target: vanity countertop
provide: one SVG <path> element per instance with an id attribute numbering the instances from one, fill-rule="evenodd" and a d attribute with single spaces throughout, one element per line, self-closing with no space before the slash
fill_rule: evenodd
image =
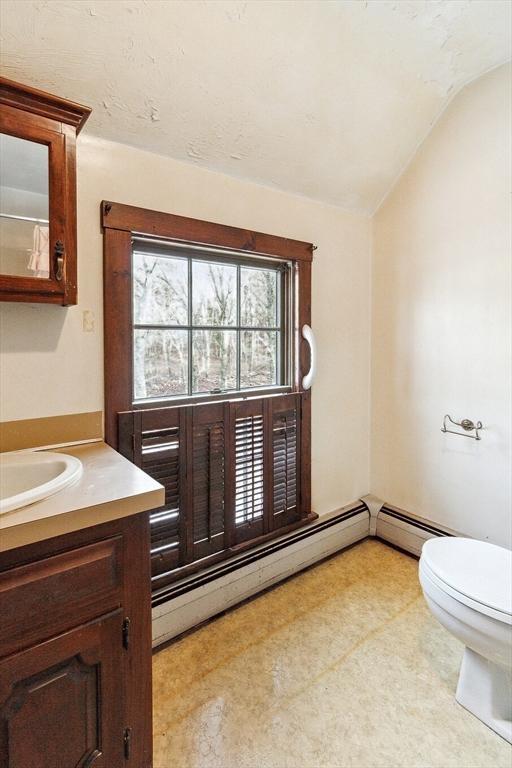
<path id="1" fill-rule="evenodd" d="M 53 449 L 79 458 L 83 465 L 83 473 L 79 480 L 55 494 L 31 505 L 0 515 L 0 552 L 40 541 L 159 507 L 164 503 L 164 490 L 162 486 L 102 441 Z"/>

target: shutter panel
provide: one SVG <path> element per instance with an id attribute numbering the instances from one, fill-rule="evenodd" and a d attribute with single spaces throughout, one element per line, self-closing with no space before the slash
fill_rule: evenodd
<path id="1" fill-rule="evenodd" d="M 271 526 L 273 530 L 290 524 L 300 518 L 300 483 L 299 479 L 300 469 L 299 451 L 300 447 L 300 401 L 296 394 L 273 399 L 270 403 L 271 422 L 272 470 L 271 487 L 270 491 L 272 502 Z"/>
<path id="2" fill-rule="evenodd" d="M 151 549 L 151 571 L 154 589 L 165 582 L 165 575 L 182 564 L 184 560 L 183 513 L 183 468 L 185 435 L 184 422 L 179 409 L 170 408 L 119 413 L 119 445 L 121 452 L 152 477 L 165 487 L 165 502 L 163 506 L 150 512 Z M 129 442 L 129 432 L 131 432 L 132 451 L 130 456 Z"/>
<path id="3" fill-rule="evenodd" d="M 226 447 L 225 406 L 220 404 L 193 407 L 192 419 L 192 485 L 193 489 L 192 514 L 192 561 L 223 550 L 226 546 L 225 501 L 225 453 Z"/>
<path id="4" fill-rule="evenodd" d="M 165 429 L 143 431 L 141 440 L 142 468 L 148 474 L 163 485 L 165 489 L 165 502 L 162 507 L 153 511 L 150 516 L 152 577 L 177 567 L 179 563 L 180 531 L 180 502 L 179 457 L 180 432 L 178 426 Z"/>
<path id="5" fill-rule="evenodd" d="M 302 401 L 305 395 L 298 393 L 262 398 L 132 411 L 118 414 L 119 451 L 165 487 L 165 504 L 150 513 L 151 533 L 151 560 L 153 589 L 158 590 L 181 576 L 183 566 L 192 567 L 211 558 L 218 560 L 229 556 L 237 545 L 249 546 L 252 541 L 298 524 L 311 512 L 301 506 Z"/>
<path id="6" fill-rule="evenodd" d="M 237 418 L 235 424 L 236 481 L 235 502 L 235 525 L 255 522 L 263 516 L 263 417 L 258 415 Z"/>
<path id="7" fill-rule="evenodd" d="M 268 462 L 266 454 L 264 435 L 264 400 L 252 400 L 232 404 L 234 487 L 234 541 L 238 543 L 261 535 L 266 531 L 265 511 L 265 475 Z"/>

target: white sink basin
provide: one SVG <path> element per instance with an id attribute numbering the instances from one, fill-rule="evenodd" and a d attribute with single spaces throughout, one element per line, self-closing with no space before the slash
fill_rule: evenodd
<path id="1" fill-rule="evenodd" d="M 82 475 L 82 464 L 80 460 L 70 455 L 53 452 L 14 452 L 0 455 L 0 514 L 20 508 L 41 500 L 60 491 Z"/>

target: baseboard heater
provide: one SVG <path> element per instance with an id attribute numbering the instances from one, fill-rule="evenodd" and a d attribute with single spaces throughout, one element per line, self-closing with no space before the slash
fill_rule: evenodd
<path id="1" fill-rule="evenodd" d="M 243 554 L 185 578 L 161 590 L 153 596 L 152 624 L 153 644 L 155 648 L 233 606 L 313 564 L 370 536 L 370 509 L 364 501 L 359 500 L 321 518 L 299 530 L 273 540 Z M 376 537 L 419 557 L 424 542 L 432 537 L 462 535 L 454 531 L 436 526 L 430 522 L 391 505 L 385 504 L 379 507 L 374 528 Z"/>
<path id="2" fill-rule="evenodd" d="M 160 645 L 245 599 L 277 583 L 285 578 L 366 537 L 369 530 L 369 510 L 364 502 L 358 501 L 319 519 L 301 529 L 262 545 L 250 551 L 173 584 L 156 594 L 153 599 L 153 647 Z"/>
<path id="3" fill-rule="evenodd" d="M 376 537 L 386 542 L 391 543 L 419 557 L 424 542 L 428 539 L 435 537 L 461 535 L 448 529 L 438 527 L 428 521 L 410 514 L 401 509 L 384 504 L 378 512 L 376 523 Z"/>

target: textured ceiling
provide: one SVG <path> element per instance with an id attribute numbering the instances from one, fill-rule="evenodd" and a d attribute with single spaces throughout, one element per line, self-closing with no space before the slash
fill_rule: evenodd
<path id="1" fill-rule="evenodd" d="M 0 4 L 2 74 L 92 106 L 94 111 L 84 130 L 94 135 L 123 142 L 226 173 L 363 212 L 372 212 L 383 198 L 448 100 L 462 85 L 510 57 L 511 4 L 508 0 L 344 1 L 334 0 L 172 1 L 146 0 L 3 0 Z"/>

